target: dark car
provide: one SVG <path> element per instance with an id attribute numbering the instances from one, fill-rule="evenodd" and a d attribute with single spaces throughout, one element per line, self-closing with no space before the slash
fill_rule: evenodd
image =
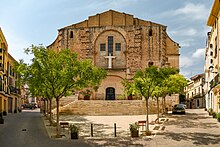
<path id="1" fill-rule="evenodd" d="M 22 109 L 33 109 L 37 108 L 37 104 L 35 103 L 27 103 L 29 104 L 24 104 L 22 105 Z"/>
<path id="2" fill-rule="evenodd" d="M 180 113 L 181 114 L 185 114 L 185 105 L 181 104 L 178 104 L 174 105 L 172 110 L 172 114 L 176 114 Z"/>

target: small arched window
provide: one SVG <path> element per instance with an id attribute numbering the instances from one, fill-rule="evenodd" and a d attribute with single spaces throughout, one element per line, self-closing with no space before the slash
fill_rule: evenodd
<path id="1" fill-rule="evenodd" d="M 154 65 L 154 63 L 152 62 L 148 62 L 148 66 L 150 67 Z"/>
<path id="2" fill-rule="evenodd" d="M 73 31 L 70 31 L 70 38 L 73 38 Z"/>

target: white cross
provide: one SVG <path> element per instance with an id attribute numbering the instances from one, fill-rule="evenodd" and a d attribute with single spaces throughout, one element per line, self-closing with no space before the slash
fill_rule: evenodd
<path id="1" fill-rule="evenodd" d="M 112 68 L 112 59 L 116 58 L 116 56 L 111 56 L 111 53 L 109 53 L 109 56 L 106 56 L 104 57 L 108 59 L 108 67 L 109 69 Z"/>

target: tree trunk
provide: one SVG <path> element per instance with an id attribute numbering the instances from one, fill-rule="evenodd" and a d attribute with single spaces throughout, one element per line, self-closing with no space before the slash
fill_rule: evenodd
<path id="1" fill-rule="evenodd" d="M 166 106 L 165 97 L 161 98 L 163 99 L 163 113 L 166 114 Z"/>
<path id="2" fill-rule="evenodd" d="M 46 107 L 47 111 L 46 110 L 47 113 L 47 119 L 48 117 L 49 109 L 48 100 L 47 98 L 47 109 Z"/>
<path id="3" fill-rule="evenodd" d="M 148 110 L 148 97 L 146 100 L 146 132 L 149 132 L 149 123 Z"/>
<path id="4" fill-rule="evenodd" d="M 57 135 L 56 135 L 59 139 L 60 135 L 59 122 L 59 98 L 56 98 L 57 110 L 57 119 L 56 121 L 57 123 L 56 129 Z"/>
<path id="5" fill-rule="evenodd" d="M 157 103 L 157 123 L 159 123 L 159 97 L 156 97 Z"/>
<path id="6" fill-rule="evenodd" d="M 50 105 L 49 111 L 50 115 L 49 121 L 50 119 L 50 125 L 52 125 L 52 99 L 49 99 Z"/>
<path id="7" fill-rule="evenodd" d="M 46 115 L 46 100 L 44 98 L 44 110 L 43 111 L 45 117 Z"/>

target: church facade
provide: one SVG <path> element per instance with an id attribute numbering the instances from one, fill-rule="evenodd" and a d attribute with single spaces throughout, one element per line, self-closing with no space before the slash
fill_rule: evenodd
<path id="1" fill-rule="evenodd" d="M 47 47 L 58 51 L 64 48 L 68 48 L 77 53 L 79 59 L 91 59 L 94 65 L 106 69 L 108 73 L 107 77 L 102 82 L 97 92 L 94 91 L 90 99 L 103 100 L 128 99 L 128 97 L 124 97 L 124 88 L 121 82 L 125 79 L 131 79 L 137 70 L 146 68 L 152 65 L 159 67 L 169 66 L 172 67 L 179 68 L 179 44 L 173 41 L 168 35 L 166 31 L 166 26 L 152 22 L 136 18 L 132 15 L 118 12 L 113 10 L 111 10 L 92 16 L 89 16 L 87 20 L 67 26 L 58 30 L 58 36 L 52 44 Z"/>

